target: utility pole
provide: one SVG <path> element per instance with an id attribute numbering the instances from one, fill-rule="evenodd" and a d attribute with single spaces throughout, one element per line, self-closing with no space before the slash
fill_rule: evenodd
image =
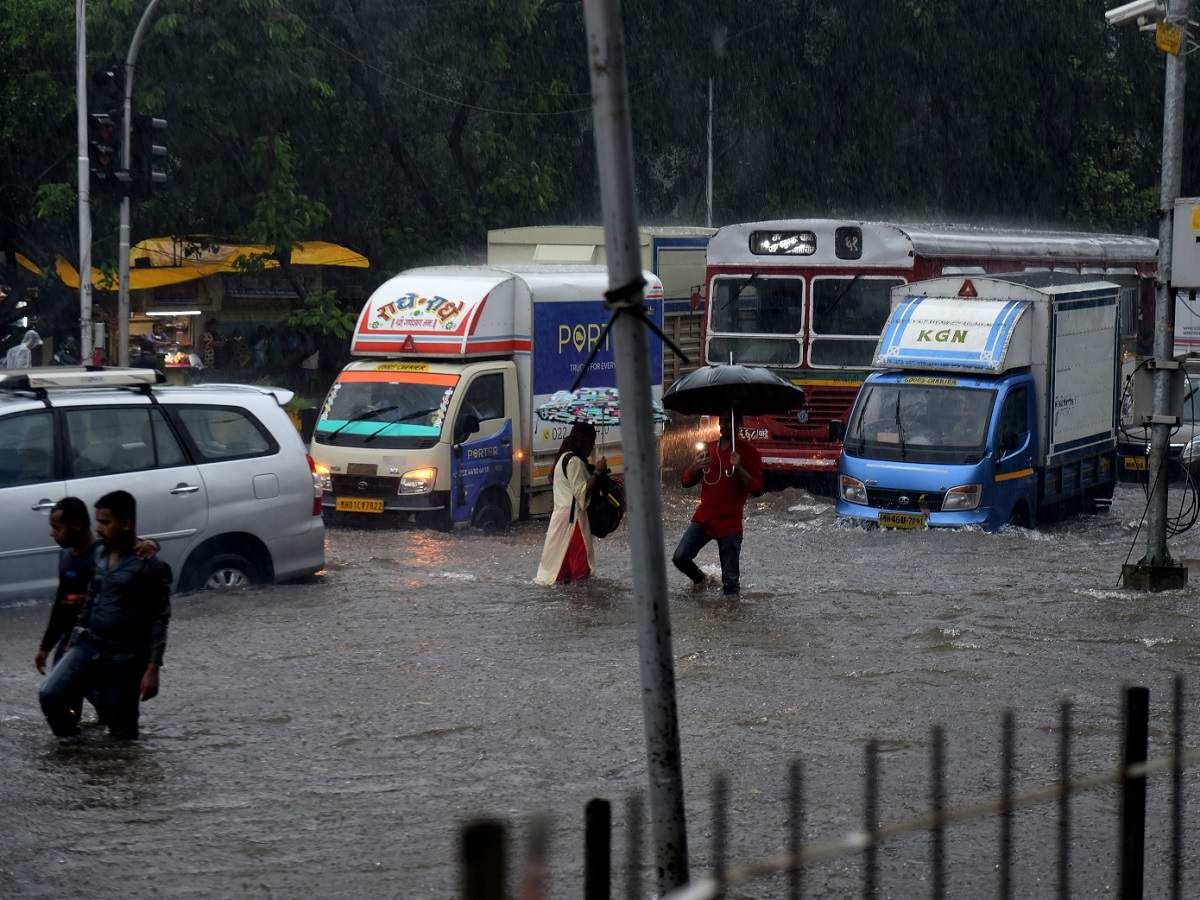
<path id="1" fill-rule="evenodd" d="M 133 82 L 138 52 L 152 13 L 159 0 L 150 0 L 139 21 L 128 52 L 124 70 L 124 82 L 122 122 L 121 167 L 128 177 L 124 180 L 120 212 L 118 265 L 119 269 L 118 324 L 118 360 L 120 366 L 129 366 L 129 321 L 130 317 L 129 274 L 131 200 L 132 179 L 130 173 L 132 162 L 132 104 Z"/>
<path id="2" fill-rule="evenodd" d="M 90 165 L 88 151 L 87 62 L 86 33 L 86 0 L 76 0 L 77 80 L 77 132 L 78 222 L 80 293 L 80 353 L 83 363 L 89 361 L 93 348 L 91 258 L 90 180 Z"/>
<path id="3" fill-rule="evenodd" d="M 651 382 L 647 330 L 640 315 L 644 297 L 636 211 L 632 136 L 620 0 L 584 0 L 597 160 L 610 289 L 605 299 L 613 313 L 614 355 L 620 399 L 626 487 L 630 506 L 629 524 L 638 637 L 651 818 L 659 897 L 688 883 L 689 873 L 681 758 L 662 527 L 659 470 L 651 410 Z"/>
<path id="4" fill-rule="evenodd" d="M 1186 56 L 1182 50 L 1177 53 L 1166 53 L 1159 224 L 1159 273 L 1156 295 L 1153 371 L 1153 414 L 1151 418 L 1151 442 L 1148 477 L 1151 489 L 1147 514 L 1147 554 L 1136 564 L 1122 567 L 1123 586 L 1153 591 L 1182 588 L 1187 584 L 1187 569 L 1173 560 L 1167 547 L 1167 492 L 1170 432 L 1179 424 L 1171 408 L 1171 385 L 1180 365 L 1173 360 L 1175 315 L 1174 291 L 1171 286 L 1174 207 L 1180 193 L 1183 149 L 1186 72 Z M 1168 0 L 1163 8 L 1165 25 L 1184 29 L 1179 43 L 1185 48 L 1189 0 Z M 1111 24 L 1124 24 L 1120 12 L 1135 5 L 1128 4 L 1106 14 Z"/>

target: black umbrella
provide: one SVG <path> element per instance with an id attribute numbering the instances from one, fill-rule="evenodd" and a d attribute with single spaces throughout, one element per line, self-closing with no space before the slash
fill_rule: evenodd
<path id="1" fill-rule="evenodd" d="M 780 413 L 803 407 L 805 400 L 804 391 L 768 369 L 729 364 L 708 366 L 698 369 L 675 381 L 662 397 L 663 408 L 690 415 L 721 414 L 728 410 L 749 415 Z"/>

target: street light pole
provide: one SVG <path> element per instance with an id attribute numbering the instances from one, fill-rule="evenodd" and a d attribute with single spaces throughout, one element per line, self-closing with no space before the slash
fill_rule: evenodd
<path id="1" fill-rule="evenodd" d="M 77 80 L 77 132 L 78 220 L 80 299 L 80 353 L 83 361 L 87 362 L 93 349 L 91 257 L 90 180 L 90 164 L 88 152 L 88 116 L 87 93 L 86 0 L 76 0 Z"/>
<path id="2" fill-rule="evenodd" d="M 1138 564 L 1123 566 L 1122 581 L 1125 586 L 1154 590 L 1182 588 L 1187 582 L 1188 569 L 1172 560 L 1167 546 L 1167 492 L 1170 432 L 1178 424 L 1171 408 L 1172 378 L 1179 365 L 1173 361 L 1175 298 L 1171 284 L 1174 205 L 1180 194 L 1183 150 L 1186 71 L 1186 56 L 1182 53 L 1166 53 L 1159 224 L 1159 272 L 1156 295 L 1153 372 L 1153 414 L 1151 418 L 1151 442 L 1148 476 L 1151 488 L 1147 514 L 1147 553 Z M 1187 29 L 1189 0 L 1168 0 L 1165 19 L 1167 23 Z M 1186 49 L 1186 30 L 1180 44 Z"/>
<path id="3" fill-rule="evenodd" d="M 133 183 L 131 179 L 124 181 L 120 212 L 118 264 L 119 268 L 118 325 L 118 361 L 121 366 L 129 366 L 129 321 L 130 317 L 129 270 L 131 200 L 129 192 Z M 128 52 L 124 70 L 124 84 L 122 121 L 121 168 L 126 174 L 130 173 L 132 162 L 131 135 L 132 129 L 132 100 L 134 75 L 139 49 L 153 11 L 160 0 L 150 0 L 139 21 Z"/>
<path id="4" fill-rule="evenodd" d="M 644 297 L 635 197 L 633 151 L 620 0 L 584 0 L 597 164 L 610 289 L 605 298 L 613 312 L 612 334 L 620 403 L 632 564 L 649 788 L 650 808 L 659 897 L 688 882 L 688 855 L 680 745 L 663 536 L 658 458 L 651 412 L 652 394 L 647 329 L 640 315 Z"/>

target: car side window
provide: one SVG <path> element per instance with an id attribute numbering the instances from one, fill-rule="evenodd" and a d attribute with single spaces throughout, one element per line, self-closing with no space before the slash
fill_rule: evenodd
<path id="1" fill-rule="evenodd" d="M 72 477 L 79 478 L 125 473 L 155 468 L 155 440 L 150 416 L 151 410 L 145 407 L 84 407 L 66 410 L 64 414 L 68 439 L 70 466 Z"/>
<path id="2" fill-rule="evenodd" d="M 176 406 L 172 410 L 182 425 L 201 459 L 208 462 L 267 455 L 277 451 L 278 447 L 259 423 L 246 411 L 238 408 L 209 406 L 200 407 Z"/>
<path id="3" fill-rule="evenodd" d="M 481 423 L 491 420 L 505 418 L 504 405 L 504 374 L 498 372 L 477 376 L 469 387 L 460 408 L 459 419 L 468 414 L 475 414 Z"/>
<path id="4" fill-rule="evenodd" d="M 50 481 L 54 476 L 54 455 L 53 422 L 50 411 L 36 411 L 0 418 L 0 488 Z"/>
<path id="5" fill-rule="evenodd" d="M 171 468 L 189 464 L 185 453 L 178 439 L 172 431 L 163 413 L 158 408 L 150 411 L 152 423 L 157 468 Z"/>
<path id="6" fill-rule="evenodd" d="M 1027 388 L 1021 387 L 1010 392 L 1005 400 L 1001 415 L 999 432 L 1001 436 L 1011 432 L 1022 437 L 1028 430 L 1027 412 L 1028 408 L 1027 397 Z"/>

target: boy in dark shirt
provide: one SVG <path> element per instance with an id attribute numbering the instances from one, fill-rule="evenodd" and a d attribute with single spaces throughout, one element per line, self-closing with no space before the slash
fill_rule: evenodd
<path id="1" fill-rule="evenodd" d="M 35 667 L 43 675 L 48 655 L 53 650 L 56 665 L 65 652 L 73 628 L 92 581 L 95 538 L 91 530 L 87 507 L 80 498 L 68 497 L 56 503 L 50 514 L 50 534 L 62 549 L 59 560 L 59 584 L 49 620 L 35 658 Z"/>
<path id="2" fill-rule="evenodd" d="M 157 694 L 170 614 L 169 592 L 172 578 L 170 568 L 156 558 L 142 559 L 137 555 L 136 500 L 125 491 L 113 491 L 96 502 L 96 527 L 102 542 L 95 547 L 95 575 L 90 593 L 82 608 L 70 648 L 39 691 L 39 700 L 53 733 L 61 738 L 78 734 L 78 726 L 71 710 L 72 699 L 85 689 L 94 694 L 99 713 L 115 738 L 136 739 L 138 735 L 139 700 L 149 700 Z"/>

